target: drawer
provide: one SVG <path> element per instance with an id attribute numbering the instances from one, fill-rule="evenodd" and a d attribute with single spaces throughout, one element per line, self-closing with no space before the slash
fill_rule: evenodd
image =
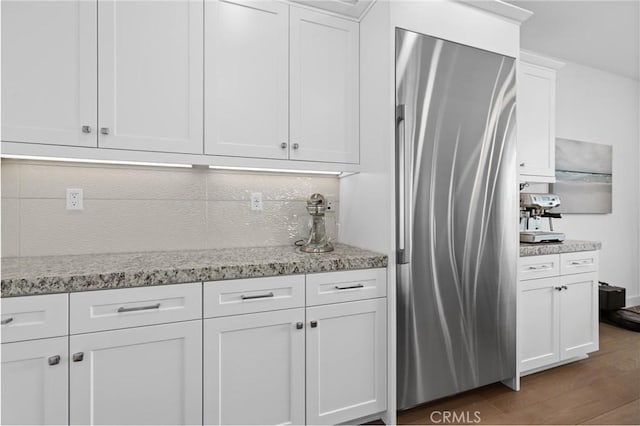
<path id="1" fill-rule="evenodd" d="M 560 257 L 557 253 L 552 255 L 519 257 L 519 280 L 525 280 L 551 277 L 560 275 L 560 265 L 559 267 Z"/>
<path id="2" fill-rule="evenodd" d="M 202 305 L 201 299 L 202 283 L 192 283 L 152 287 L 106 290 L 72 293 L 70 297 L 70 308 L 71 334 L 81 333 L 150 325 L 164 323 L 197 319 L 201 319 Z"/>
<path id="3" fill-rule="evenodd" d="M 386 296 L 386 281 L 387 272 L 386 268 L 379 268 L 375 269 L 369 269 L 310 274 L 306 278 L 307 306 L 311 306 L 351 301 L 382 297 Z"/>
<path id="4" fill-rule="evenodd" d="M 208 318 L 293 308 L 303 307 L 305 303 L 305 294 L 304 275 L 294 275 L 292 276 L 283 276 L 247 279 L 229 280 L 208 282 L 204 283 L 204 317 Z"/>
<path id="5" fill-rule="evenodd" d="M 560 255 L 560 269 L 562 275 L 597 271 L 598 267 L 598 251 L 588 251 L 586 252 L 564 253 Z"/>
<path id="6" fill-rule="evenodd" d="M 9 298 L 3 298 L 1 304 L 2 309 L 1 322 L 2 343 L 60 336 L 66 336 L 68 332 L 68 294 L 54 294 L 50 295 L 29 296 Z"/>

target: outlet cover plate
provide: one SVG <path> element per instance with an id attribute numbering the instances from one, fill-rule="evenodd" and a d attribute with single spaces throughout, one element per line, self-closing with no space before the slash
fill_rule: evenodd
<path id="1" fill-rule="evenodd" d="M 256 192 L 252 193 L 250 197 L 251 210 L 255 211 L 259 211 L 263 210 L 263 208 L 262 193 Z"/>
<path id="2" fill-rule="evenodd" d="M 83 190 L 79 188 L 66 188 L 66 210 L 83 210 Z"/>

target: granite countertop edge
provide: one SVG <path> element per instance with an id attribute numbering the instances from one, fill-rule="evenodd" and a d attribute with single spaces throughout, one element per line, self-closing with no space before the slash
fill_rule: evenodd
<path id="1" fill-rule="evenodd" d="M 105 267 L 105 271 L 91 272 L 56 273 L 50 272 L 39 274 L 37 269 L 24 273 L 13 271 L 7 277 L 4 273 L 1 282 L 1 297 L 9 297 L 66 293 L 110 289 L 116 289 L 238 279 L 364 269 L 386 267 L 388 263 L 388 256 L 341 244 L 336 246 L 336 250 L 327 254 L 314 254 L 308 255 L 299 253 L 288 247 L 264 247 L 265 252 L 258 252 L 261 258 L 253 262 L 245 258 L 260 249 L 253 248 L 247 249 L 212 250 L 213 255 L 227 252 L 227 262 L 216 262 L 212 265 L 202 261 L 196 265 L 185 261 L 184 266 L 178 261 L 165 267 L 139 265 L 133 266 L 123 265 L 122 269 Z M 72 259 L 76 256 L 55 256 L 55 257 L 3 259 L 3 271 L 7 264 L 24 262 L 37 264 L 39 258 L 43 269 L 56 259 L 64 264 L 63 259 Z M 85 255 L 85 259 L 100 259 L 100 256 L 126 256 L 122 255 Z M 153 257 L 155 253 L 138 253 L 134 255 L 145 257 Z M 156 255 L 171 257 L 171 252 L 157 252 Z M 189 252 L 177 254 L 182 259 L 189 257 Z M 241 260 L 235 260 L 232 253 L 240 253 Z M 208 251 L 199 251 L 193 253 L 201 255 Z M 273 259 L 269 258 L 269 252 L 273 252 Z M 82 269 L 77 264 L 73 270 Z"/>
<path id="2" fill-rule="evenodd" d="M 562 242 L 540 243 L 520 243 L 520 257 L 524 257 L 557 254 L 578 252 L 600 250 L 602 247 L 602 243 L 598 241 L 574 240 L 566 240 Z"/>

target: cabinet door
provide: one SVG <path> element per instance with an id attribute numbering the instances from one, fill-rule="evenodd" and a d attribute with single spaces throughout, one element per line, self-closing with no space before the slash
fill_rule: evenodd
<path id="1" fill-rule="evenodd" d="M 288 98 L 288 72 L 289 8 L 287 4 L 274 1 L 214 0 L 205 3 L 205 154 L 284 159 L 288 159 L 288 125 L 289 121 Z"/>
<path id="2" fill-rule="evenodd" d="M 386 298 L 367 300 L 307 308 L 307 424 L 336 424 L 384 411 L 386 407 L 386 356 L 387 350 L 386 331 Z"/>
<path id="3" fill-rule="evenodd" d="M 519 334 L 521 341 L 520 348 L 521 371 L 526 371 L 559 361 L 559 305 L 560 282 L 558 277 L 530 280 L 520 282 L 521 289 L 520 308 L 520 327 Z"/>
<path id="4" fill-rule="evenodd" d="M 291 45 L 290 50 L 290 159 L 300 160 L 349 163 L 359 163 L 359 25 L 354 22 L 305 9 L 291 7 L 290 14 Z"/>
<path id="5" fill-rule="evenodd" d="M 285 310 L 204 320 L 204 424 L 259 424 L 263 425 L 280 424 L 305 424 L 304 384 L 305 380 L 305 351 L 304 308 Z"/>
<path id="6" fill-rule="evenodd" d="M 70 419 L 72 424 L 170 424 L 174 425 L 189 424 L 200 424 L 202 419 L 202 346 L 201 320 L 70 336 Z"/>
<path id="7" fill-rule="evenodd" d="M 96 130 L 97 116 L 97 24 L 95 0 L 43 1 L 2 1 L 2 141 L 95 147 L 97 142 Z M 83 126 L 90 126 L 83 132 Z"/>
<path id="8" fill-rule="evenodd" d="M 193 153 L 202 153 L 203 51 L 203 2 L 194 0 L 177 1 L 141 0 L 125 1 L 105 0 L 98 3 L 99 34 L 99 82 L 100 126 L 99 147 L 151 151 Z"/>
<path id="9" fill-rule="evenodd" d="M 23 342 L 2 344 L 2 363 L 1 374 L 2 378 L 1 401 L 2 411 L 1 424 L 68 424 L 68 378 L 67 337 L 54 338 L 28 341 Z"/>
<path id="10" fill-rule="evenodd" d="M 598 350 L 599 346 L 598 319 L 598 285 L 597 272 L 570 275 L 561 277 L 562 290 L 560 300 L 560 344 L 561 352 L 560 359 L 566 359 Z"/>
<path id="11" fill-rule="evenodd" d="M 548 181 L 555 178 L 555 97 L 556 71 L 521 61 L 519 76 L 518 109 L 518 140 L 517 144 L 520 175 L 530 175 L 548 178 L 541 181 Z M 536 180 L 527 178 L 527 180 Z"/>

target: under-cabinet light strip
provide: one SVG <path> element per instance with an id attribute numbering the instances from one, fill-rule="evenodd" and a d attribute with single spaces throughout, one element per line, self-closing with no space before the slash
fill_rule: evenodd
<path id="1" fill-rule="evenodd" d="M 330 175 L 334 176 L 338 176 L 342 174 L 342 172 L 330 171 L 299 170 L 280 169 L 270 168 L 243 167 L 223 166 L 216 166 L 210 165 L 208 169 L 219 170 L 246 171 L 266 172 L 279 173 L 304 174 Z"/>
<path id="2" fill-rule="evenodd" d="M 181 168 L 190 168 L 193 166 L 189 164 L 159 163 L 151 162 L 124 161 L 110 160 L 83 159 L 56 157 L 33 156 L 27 155 L 2 155 L 2 158 L 27 160 L 48 161 L 71 162 L 82 163 L 105 164 L 121 165 L 144 166 L 166 167 Z"/>
<path id="3" fill-rule="evenodd" d="M 32 156 L 30 155 L 2 155 L 2 158 L 11 159 L 47 161 L 69 162 L 80 163 L 105 164 L 140 166 L 167 167 L 180 168 L 194 168 L 207 167 L 213 170 L 228 170 L 237 171 L 260 172 L 321 175 L 336 176 L 341 176 L 343 172 L 333 171 L 301 170 L 295 170 L 271 168 L 245 167 L 205 165 L 198 165 L 171 163 L 141 162 L 135 161 L 102 160 L 92 159 L 85 159 L 58 157 Z"/>

